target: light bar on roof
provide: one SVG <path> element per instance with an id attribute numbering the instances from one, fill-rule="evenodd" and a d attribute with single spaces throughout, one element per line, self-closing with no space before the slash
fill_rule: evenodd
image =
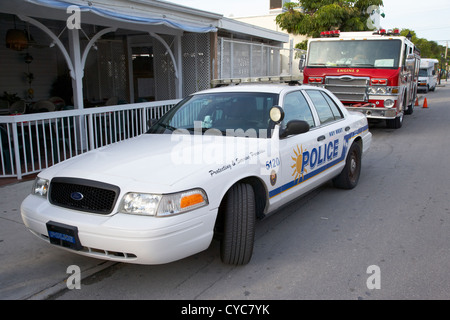
<path id="1" fill-rule="evenodd" d="M 322 31 L 320 35 L 322 38 L 327 37 L 339 37 L 340 35 L 340 30 L 333 30 L 329 31 Z"/>

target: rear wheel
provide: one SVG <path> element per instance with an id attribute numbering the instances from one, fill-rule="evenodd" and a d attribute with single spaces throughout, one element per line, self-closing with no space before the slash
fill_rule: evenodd
<path id="1" fill-rule="evenodd" d="M 247 264 L 250 260 L 253 252 L 255 228 L 255 197 L 253 188 L 250 184 L 242 183 L 238 183 L 229 190 L 223 203 L 224 207 L 223 234 L 221 241 L 221 258 L 224 263 L 236 265 L 242 265 Z"/>
<path id="2" fill-rule="evenodd" d="M 334 186 L 339 188 L 346 189 L 352 189 L 356 187 L 358 183 L 360 175 L 362 159 L 362 154 L 361 147 L 360 143 L 356 142 L 351 145 L 346 161 L 346 165 L 340 175 L 333 179 Z"/>

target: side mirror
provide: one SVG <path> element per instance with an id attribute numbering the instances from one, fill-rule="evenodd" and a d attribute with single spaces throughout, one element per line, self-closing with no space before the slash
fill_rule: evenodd
<path id="1" fill-rule="evenodd" d="M 410 54 L 407 56 L 406 63 L 406 67 L 410 69 L 413 69 L 415 65 L 415 60 L 416 62 L 414 55 Z"/>
<path id="2" fill-rule="evenodd" d="M 306 55 L 304 54 L 302 55 L 301 55 L 299 63 L 299 69 L 302 73 L 305 67 Z"/>
<path id="3" fill-rule="evenodd" d="M 270 119 L 276 124 L 280 124 L 282 120 L 283 122 L 284 116 L 284 110 L 279 106 L 274 106 L 270 109 L 269 113 Z"/>
<path id="4" fill-rule="evenodd" d="M 309 131 L 310 129 L 308 122 L 301 120 L 292 120 L 287 123 L 286 129 L 282 132 L 280 134 L 280 138 L 283 138 L 292 135 L 296 135 L 304 133 Z"/>

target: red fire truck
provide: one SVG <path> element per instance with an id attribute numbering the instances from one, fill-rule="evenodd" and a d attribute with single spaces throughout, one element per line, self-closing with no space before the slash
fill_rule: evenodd
<path id="1" fill-rule="evenodd" d="M 388 128 L 401 128 L 404 114 L 411 114 L 417 97 L 418 75 L 420 64 L 420 52 L 407 37 L 400 36 L 399 29 L 386 31 L 382 30 L 374 32 L 343 32 L 335 31 L 323 32 L 320 38 L 309 39 L 306 59 L 300 63 L 300 67 L 303 71 L 305 84 L 322 86 L 334 93 L 344 104 L 348 109 L 362 112 L 370 119 L 385 119 Z"/>

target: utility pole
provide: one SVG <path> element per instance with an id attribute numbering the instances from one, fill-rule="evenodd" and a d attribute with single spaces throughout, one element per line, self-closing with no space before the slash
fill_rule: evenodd
<path id="1" fill-rule="evenodd" d="M 447 60 L 448 46 L 448 40 L 446 43 L 445 59 L 445 77 L 447 83 L 448 75 L 448 64 Z"/>

